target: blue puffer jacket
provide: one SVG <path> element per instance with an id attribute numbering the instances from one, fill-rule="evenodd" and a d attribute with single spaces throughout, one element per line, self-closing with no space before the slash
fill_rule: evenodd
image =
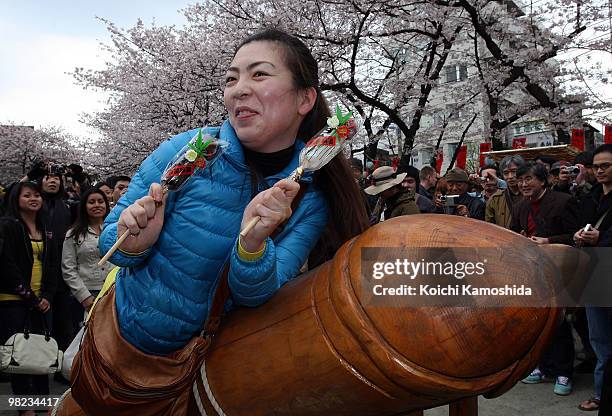
<path id="1" fill-rule="evenodd" d="M 229 147 L 215 163 L 203 170 L 179 191 L 169 194 L 165 211 L 165 223 L 157 242 L 146 252 L 131 257 L 118 251 L 109 259 L 112 263 L 124 267 L 118 274 L 116 284 L 116 305 L 122 337 L 144 352 L 164 355 L 181 348 L 200 330 L 207 315 L 216 285 L 226 259 L 230 259 L 229 285 L 232 295 L 231 303 L 247 306 L 257 306 L 265 302 L 286 282 L 296 276 L 319 237 L 327 221 L 328 209 L 322 192 L 310 184 L 300 204 L 281 233 L 273 241 L 268 238 L 263 256 L 256 261 L 243 261 L 237 254 L 237 239 L 244 210 L 251 198 L 251 184 L 241 145 L 228 121 L 219 128 L 208 128 L 210 133 L 229 143 Z M 148 193 L 151 184 L 160 180 L 163 171 L 169 162 L 196 133 L 197 129 L 177 135 L 166 141 L 143 162 L 130 184 L 129 189 L 106 219 L 100 242 L 101 253 L 105 254 L 117 239 L 117 222 L 123 209 Z M 299 152 L 305 144 L 297 140 L 295 153 L 291 162 L 282 172 L 266 179 L 270 186 L 289 175 L 298 166 Z M 311 182 L 312 177 L 304 177 L 302 181 Z"/>

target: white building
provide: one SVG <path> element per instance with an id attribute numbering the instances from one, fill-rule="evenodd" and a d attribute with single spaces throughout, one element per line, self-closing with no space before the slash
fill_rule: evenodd
<path id="1" fill-rule="evenodd" d="M 428 165 L 434 156 L 434 149 L 443 130 L 443 134 L 440 148 L 443 153 L 442 174 L 446 171 L 463 134 L 466 133 L 462 144 L 467 145 L 467 170 L 474 170 L 478 168 L 479 158 L 479 144 L 488 140 L 490 136 L 490 120 L 488 103 L 485 95 L 478 90 L 480 82 L 469 82 L 473 78 L 478 78 L 479 74 L 475 63 L 474 40 L 467 31 L 462 31 L 453 45 L 437 84 L 431 92 L 411 154 L 413 163 L 418 168 Z M 512 143 L 512 138 L 525 137 L 529 147 L 553 144 L 556 140 L 556 135 L 552 126 L 541 119 L 526 118 L 509 125 L 504 134 L 509 147 Z M 520 0 L 500 0 L 490 6 L 498 8 L 495 13 L 499 19 L 513 19 L 524 16 Z M 503 99 L 509 105 L 521 103 L 528 95 L 518 88 L 504 92 Z M 482 39 L 478 37 L 478 53 L 483 66 L 491 56 Z M 521 46 L 508 42 L 505 46 L 509 48 L 517 48 Z M 511 29 L 512 23 L 505 26 Z"/>

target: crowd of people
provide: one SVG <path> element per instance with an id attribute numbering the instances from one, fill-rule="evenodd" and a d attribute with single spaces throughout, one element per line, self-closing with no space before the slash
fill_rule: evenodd
<path id="1" fill-rule="evenodd" d="M 8 185 L 2 194 L 0 228 L 0 263 L 2 267 L 0 282 L 0 344 L 26 327 L 33 333 L 50 333 L 57 342 L 60 349 L 65 350 L 83 323 L 85 313 L 90 309 L 112 265 L 96 266 L 100 259 L 98 241 L 104 219 L 127 189 L 131 178 L 127 176 L 115 176 L 90 185 L 88 178 L 77 165 L 66 166 L 49 162 L 37 162 L 24 178 Z M 49 378 L 44 375 L 11 374 L 10 379 L 13 395 L 18 396 L 29 395 L 44 396 L 49 394 Z M 58 372 L 55 380 L 68 383 Z M 22 414 L 35 414 L 23 410 Z"/>
<path id="2" fill-rule="evenodd" d="M 0 284 L 0 309 L 3 317 L 0 335 L 2 343 L 28 321 L 33 332 L 51 331 L 61 349 L 65 349 L 82 324 L 84 315 L 91 307 L 112 265 L 96 266 L 100 258 L 98 243 L 104 219 L 128 188 L 131 177 L 117 175 L 91 185 L 75 164 L 70 168 L 52 163 L 37 163 L 25 178 L 6 187 L 1 206 L 3 216 L 0 225 L 2 244 L 1 256 L 4 272 Z M 612 218 L 608 214 L 612 205 L 612 145 L 604 145 L 592 152 L 585 152 L 577 156 L 572 165 L 543 156 L 527 162 L 520 156 L 507 156 L 498 165 L 488 164 L 472 175 L 459 168 L 453 168 L 442 177 L 429 165 L 419 170 L 402 160 L 397 169 L 387 166 L 378 167 L 369 175 L 365 175 L 359 160 L 351 160 L 355 179 L 363 191 L 363 200 L 372 224 L 397 216 L 424 213 L 455 215 L 487 221 L 522 234 L 538 244 L 560 243 L 576 246 L 610 246 Z M 584 360 L 577 371 L 594 371 L 595 395 L 579 405 L 585 410 L 595 409 L 600 405 L 604 367 L 612 352 L 612 316 L 607 308 L 585 308 L 574 309 L 562 323 L 552 344 L 542 356 L 541 363 L 523 382 L 540 383 L 548 377 L 555 379 L 554 392 L 563 396 L 571 393 L 575 359 L 572 325 L 580 336 L 584 351 Z M 49 394 L 48 379 L 44 376 L 13 375 L 11 379 L 13 394 Z M 20 274 L 20 270 L 28 270 L 27 275 Z M 591 224 L 590 230 L 585 231 L 586 224 Z"/>
<path id="3" fill-rule="evenodd" d="M 402 159 L 396 170 L 389 166 L 378 167 L 370 175 L 364 175 L 360 159 L 351 160 L 355 177 L 365 195 L 364 200 L 371 214 L 371 223 L 403 215 L 426 213 L 456 215 L 489 222 L 521 234 L 538 244 L 564 244 L 577 247 L 612 247 L 612 215 L 609 215 L 612 205 L 612 145 L 605 144 L 590 152 L 583 152 L 576 156 L 572 164 L 543 155 L 527 162 L 519 155 L 506 156 L 499 164 L 487 164 L 471 175 L 459 168 L 452 168 L 441 178 L 431 166 L 424 166 L 420 171 L 406 163 L 407 159 Z M 527 384 L 541 383 L 547 379 L 554 380 L 554 394 L 569 395 L 572 391 L 575 357 L 574 341 L 570 320 L 581 339 L 585 355 L 577 370 L 594 373 L 595 395 L 579 404 L 580 409 L 586 411 L 599 409 L 601 401 L 605 367 L 612 355 L 612 308 L 586 307 L 566 311 L 566 315 L 551 345 L 543 354 L 540 364 L 523 382 Z"/>

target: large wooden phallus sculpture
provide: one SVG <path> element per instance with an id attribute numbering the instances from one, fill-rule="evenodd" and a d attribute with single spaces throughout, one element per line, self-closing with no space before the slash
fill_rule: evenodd
<path id="1" fill-rule="evenodd" d="M 550 251 L 558 250 L 560 255 L 536 255 L 543 248 L 512 232 L 484 222 L 452 216 L 418 215 L 394 218 L 373 227 L 343 246 L 332 260 L 287 285 L 269 302 L 255 310 L 240 310 L 228 316 L 205 365 L 204 372 L 209 389 L 221 410 L 228 416 L 249 415 L 322 415 L 379 416 L 404 414 L 414 410 L 435 407 L 464 397 L 482 394 L 493 397 L 503 394 L 537 365 L 538 358 L 560 321 L 561 310 L 556 308 L 526 308 L 432 307 L 412 308 L 369 306 L 362 298 L 361 249 L 367 247 L 482 247 L 501 248 L 505 264 L 498 264 L 498 280 L 510 283 L 521 281 L 529 282 L 536 278 L 559 279 L 557 265 L 541 261 L 546 258 L 565 263 L 561 267 L 573 273 L 575 265 L 568 256 L 569 247 L 550 246 L 543 249 Z"/>
<path id="2" fill-rule="evenodd" d="M 540 246 L 519 235 L 491 224 L 460 217 L 437 215 L 417 215 L 391 219 L 373 227 L 344 245 L 332 260 L 286 285 L 267 303 L 255 309 L 238 309 L 228 315 L 198 378 L 195 391 L 206 398 L 199 405 L 208 415 L 247 416 L 261 415 L 374 416 L 401 415 L 481 394 L 489 398 L 499 396 L 511 388 L 534 367 L 560 321 L 562 309 L 549 307 L 483 307 L 476 305 L 468 307 L 400 307 L 389 297 L 389 305 L 375 306 L 364 300 L 361 254 L 364 247 L 405 247 L 438 248 L 442 247 L 499 248 L 502 252 L 500 264 L 492 265 L 500 282 L 538 285 L 561 278 L 558 273 L 575 273 L 576 262 L 571 259 L 573 248 L 561 246 Z"/>

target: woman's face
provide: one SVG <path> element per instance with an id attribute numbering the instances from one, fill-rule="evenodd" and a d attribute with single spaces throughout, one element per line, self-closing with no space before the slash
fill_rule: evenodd
<path id="1" fill-rule="evenodd" d="M 21 212 L 25 212 L 34 213 L 38 212 L 42 206 L 42 198 L 39 192 L 27 187 L 23 187 L 20 192 L 19 199 L 19 208 Z"/>
<path id="2" fill-rule="evenodd" d="M 97 219 L 104 218 L 106 214 L 106 205 L 103 198 L 101 194 L 97 193 L 93 193 L 88 196 L 86 203 L 86 210 L 87 214 L 90 219 Z"/>
<path id="3" fill-rule="evenodd" d="M 229 114 L 229 120 L 242 144 L 253 151 L 269 153 L 284 149 L 293 144 L 300 125 L 304 117 L 312 108 L 316 99 L 316 93 L 314 89 L 297 90 L 290 70 L 285 63 L 284 52 L 277 42 L 257 41 L 246 44 L 238 50 L 226 74 L 224 97 L 225 106 Z"/>

